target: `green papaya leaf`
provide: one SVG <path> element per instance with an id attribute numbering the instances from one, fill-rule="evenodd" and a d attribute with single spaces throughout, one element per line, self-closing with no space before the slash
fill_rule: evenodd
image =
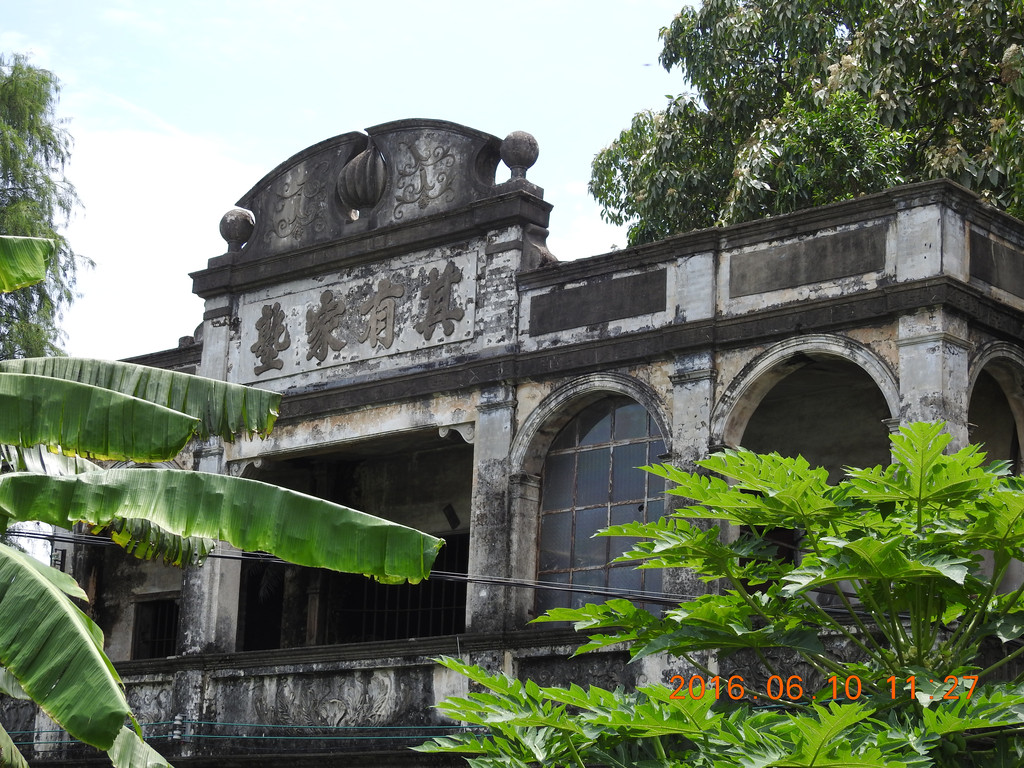
<path id="1" fill-rule="evenodd" d="M 943 578 L 962 586 L 969 571 L 970 559 L 935 554 L 912 559 L 901 551 L 902 541 L 897 538 L 882 541 L 866 536 L 846 544 L 836 555 L 819 559 L 808 558 L 806 563 L 783 577 L 784 585 L 780 594 L 790 597 L 810 590 L 845 581 L 856 580 L 861 582 L 902 583 Z"/>

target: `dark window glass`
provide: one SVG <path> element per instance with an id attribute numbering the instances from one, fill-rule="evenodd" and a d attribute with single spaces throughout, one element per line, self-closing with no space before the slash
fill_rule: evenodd
<path id="1" fill-rule="evenodd" d="M 572 575 L 572 584 L 578 586 L 607 587 L 607 575 L 604 568 L 581 570 L 575 571 Z M 605 601 L 605 597 L 599 594 L 578 591 L 570 594 L 570 605 L 574 608 L 579 608 L 587 604 Z"/>
<path id="2" fill-rule="evenodd" d="M 639 469 L 646 464 L 647 446 L 643 443 L 631 443 L 624 445 L 617 445 L 614 450 L 614 465 L 612 477 L 612 492 L 611 497 L 613 501 L 644 500 L 646 491 L 647 473 Z"/>
<path id="3" fill-rule="evenodd" d="M 578 419 L 578 432 L 580 436 L 579 445 L 588 445 L 603 444 L 609 442 L 611 435 L 611 413 L 591 408 L 584 412 Z"/>
<path id="4" fill-rule="evenodd" d="M 560 512 L 543 515 L 542 522 L 540 560 L 540 568 L 544 571 L 568 570 L 569 565 L 573 518 L 571 512 Z"/>
<path id="5" fill-rule="evenodd" d="M 577 471 L 575 480 L 576 498 L 576 506 L 588 506 L 607 501 L 609 492 L 610 449 L 605 447 L 600 449 L 581 451 L 578 455 Z"/>
<path id="6" fill-rule="evenodd" d="M 608 514 L 607 507 L 584 509 L 576 511 L 575 530 L 573 540 L 573 567 L 580 568 L 599 566 L 607 562 L 608 539 L 604 537 L 595 537 L 596 532 L 608 526 Z"/>
<path id="7" fill-rule="evenodd" d="M 641 580 L 644 573 L 636 568 L 625 566 L 613 567 L 609 570 L 609 587 L 634 591 L 639 591 L 642 587 Z"/>
<path id="8" fill-rule="evenodd" d="M 539 615 L 551 609 L 560 607 L 565 608 L 569 607 L 570 592 L 562 590 L 542 589 L 537 591 L 537 610 Z M 555 584 L 568 585 L 571 574 L 567 571 L 560 573 L 549 573 L 542 577 L 542 581 Z"/>
<path id="9" fill-rule="evenodd" d="M 620 441 L 636 438 L 646 438 L 648 434 L 648 415 L 645 408 L 637 403 L 628 403 L 617 408 L 615 412 L 615 439 Z"/>
<path id="10" fill-rule="evenodd" d="M 611 566 L 609 562 L 631 547 L 635 539 L 624 537 L 594 537 L 597 532 L 609 525 L 653 521 L 662 515 L 664 482 L 637 468 L 660 460 L 666 448 L 653 419 L 641 405 L 625 397 L 614 397 L 592 404 L 570 421 L 556 437 L 546 459 L 542 479 L 542 516 L 539 535 L 539 580 L 579 587 L 615 588 L 632 597 L 653 589 L 660 590 L 660 577 L 650 575 L 655 571 L 641 571 L 628 564 Z M 572 593 L 539 589 L 536 606 L 539 613 L 554 607 L 604 600 L 608 596 L 581 590 Z"/>
<path id="11" fill-rule="evenodd" d="M 132 659 L 147 659 L 164 658 L 175 655 L 179 620 L 179 607 L 177 598 L 148 600 L 136 603 L 135 614 Z"/>
<path id="12" fill-rule="evenodd" d="M 543 510 L 550 510 L 569 509 L 573 503 L 573 485 L 575 454 L 568 453 L 551 456 L 551 482 L 544 485 L 543 492 Z"/>
<path id="13" fill-rule="evenodd" d="M 645 518 L 644 510 L 645 504 L 625 505 L 612 507 L 610 525 L 623 525 L 633 522 L 644 522 Z M 627 550 L 631 548 L 636 539 L 631 537 L 607 537 L 609 544 L 609 560 L 613 560 L 621 555 Z"/>

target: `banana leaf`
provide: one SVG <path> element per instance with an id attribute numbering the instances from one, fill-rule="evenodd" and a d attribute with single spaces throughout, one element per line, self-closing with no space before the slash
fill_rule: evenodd
<path id="1" fill-rule="evenodd" d="M 56 245 L 54 241 L 49 239 L 26 237 L 0 236 L 0 292 L 10 292 L 45 280 L 47 264 L 55 251 Z"/>
<path id="2" fill-rule="evenodd" d="M 4 668 L 0 666 L 0 694 L 16 699 L 27 700 L 31 699 L 24 691 L 16 677 L 9 672 Z"/>
<path id="3" fill-rule="evenodd" d="M 56 722 L 75 738 L 104 750 L 110 749 L 130 712 L 116 672 L 102 650 L 103 638 L 100 629 L 71 602 L 69 595 L 84 599 L 85 595 L 71 577 L 42 564 L 25 554 L 0 543 L 0 664 L 17 679 L 24 691 Z"/>
<path id="4" fill-rule="evenodd" d="M 23 373 L 88 384 L 135 397 L 185 413 L 201 420 L 197 434 L 202 440 L 216 434 L 228 442 L 240 434 L 266 436 L 271 430 L 278 414 L 281 396 L 277 393 L 178 372 L 127 363 L 79 358 L 52 357 L 0 361 L 0 378 L 7 373 Z"/>
<path id="5" fill-rule="evenodd" d="M 25 473 L 0 474 L 0 514 L 15 521 L 34 520 L 68 529 L 78 521 L 104 526 L 117 517 L 146 519 L 177 536 L 196 536 L 219 539 L 247 551 L 264 551 L 297 564 L 368 575 L 388 583 L 426 579 L 442 541 L 422 532 L 313 497 L 257 481 L 214 474 L 160 469 L 117 469 L 59 477 Z"/>
<path id="6" fill-rule="evenodd" d="M 106 533 L 110 534 L 111 540 L 135 558 L 142 560 L 151 560 L 161 557 L 165 564 L 170 566 L 201 565 L 217 543 L 212 539 L 200 537 L 185 537 L 171 534 L 148 520 L 117 517 L 109 525 L 93 527 L 92 534 Z"/>
<path id="7" fill-rule="evenodd" d="M 131 459 L 142 462 L 167 460 L 176 456 L 200 427 L 199 419 L 152 402 L 86 384 L 34 375 L 6 373 L 0 375 L 0 412 L 5 416 L 0 422 L 0 443 L 28 446 L 40 444 L 61 448 L 65 456 L 78 454 L 101 459 Z"/>
<path id="8" fill-rule="evenodd" d="M 11 737 L 4 728 L 0 725 L 0 766 L 7 768 L 31 768 L 18 749 Z"/>
<path id="9" fill-rule="evenodd" d="M 43 445 L 25 446 L 0 443 L 0 459 L 8 464 L 8 471 L 25 471 L 53 475 L 61 475 L 76 474 L 87 471 L 97 471 L 102 467 L 77 456 L 66 456 L 59 452 L 52 451 Z"/>
<path id="10" fill-rule="evenodd" d="M 117 737 L 112 748 L 107 751 L 114 768 L 171 768 L 170 764 L 152 747 L 140 738 L 135 731 L 127 727 L 123 727 Z"/>

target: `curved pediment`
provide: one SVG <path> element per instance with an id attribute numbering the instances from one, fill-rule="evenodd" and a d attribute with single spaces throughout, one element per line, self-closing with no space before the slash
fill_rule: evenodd
<path id="1" fill-rule="evenodd" d="M 307 248 L 371 230 L 396 225 L 460 208 L 504 191 L 509 183 L 495 184 L 495 175 L 503 154 L 513 167 L 513 180 L 525 187 L 525 170 L 536 158 L 536 142 L 525 134 L 514 134 L 503 142 L 498 137 L 450 122 L 426 119 L 409 119 L 385 123 L 360 132 L 345 133 L 311 146 L 278 165 L 238 201 L 238 205 L 252 213 L 252 227 L 230 229 L 229 250 L 241 249 L 249 256 L 273 255 Z M 541 189 L 527 185 L 540 196 Z"/>

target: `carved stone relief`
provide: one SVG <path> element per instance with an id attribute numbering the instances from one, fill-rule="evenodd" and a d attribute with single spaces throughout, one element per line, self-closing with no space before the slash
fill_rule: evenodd
<path id="1" fill-rule="evenodd" d="M 130 685 L 126 688 L 126 697 L 132 710 L 141 723 L 152 723 L 164 720 L 171 709 L 171 697 L 172 683 L 170 679 Z"/>
<path id="2" fill-rule="evenodd" d="M 334 334 L 341 322 L 346 309 L 345 304 L 335 296 L 332 290 L 326 290 L 321 293 L 319 307 L 307 310 L 306 319 L 306 338 L 309 349 L 306 355 L 306 360 L 318 359 L 318 366 L 327 358 L 328 350 L 339 351 L 347 344 L 344 340 L 336 338 Z"/>
<path id="3" fill-rule="evenodd" d="M 291 674 L 221 680 L 216 693 L 217 719 L 223 722 L 251 722 L 308 728 L 320 726 L 326 728 L 387 725 L 397 721 L 424 720 L 421 713 L 427 709 L 427 696 L 432 682 L 429 669 L 416 667 L 411 669 L 393 669 L 349 670 L 331 674 Z"/>
<path id="4" fill-rule="evenodd" d="M 258 375 L 272 369 L 281 369 L 284 363 L 279 357 L 279 353 L 287 349 L 291 343 L 290 333 L 285 322 L 285 314 L 281 307 L 280 302 L 276 302 L 272 305 L 268 304 L 263 305 L 260 318 L 255 322 L 257 340 L 251 345 L 250 350 L 260 362 L 254 368 L 254 374 Z"/>
<path id="5" fill-rule="evenodd" d="M 454 178 L 452 171 L 456 163 L 456 157 L 451 147 L 439 144 L 432 145 L 424 141 L 422 147 L 414 143 L 400 143 L 399 148 L 405 155 L 399 163 L 397 169 L 398 173 L 396 203 L 393 214 L 397 221 L 404 217 L 407 206 L 414 206 L 424 210 L 432 201 L 452 202 L 455 198 L 455 192 L 452 186 Z"/>
<path id="6" fill-rule="evenodd" d="M 472 338 L 474 333 L 477 252 L 469 252 L 421 265 L 413 262 L 406 266 L 398 264 L 381 276 L 380 265 L 372 265 L 340 275 L 332 288 L 318 287 L 242 305 L 239 313 L 245 369 L 252 371 L 249 381 L 258 381 L 303 371 L 429 347 Z"/>
<path id="7" fill-rule="evenodd" d="M 422 320 L 415 325 L 416 330 L 430 340 L 436 327 L 441 324 L 443 333 L 449 337 L 455 332 L 455 323 L 464 317 L 464 310 L 460 307 L 452 304 L 452 291 L 454 284 L 462 281 L 463 273 L 450 260 L 440 274 L 436 266 L 430 270 L 427 282 L 422 292 L 423 299 L 426 305 L 425 314 Z"/>
<path id="8" fill-rule="evenodd" d="M 377 285 L 375 292 L 367 299 L 359 305 L 359 313 L 366 318 L 366 324 L 359 336 L 359 342 L 368 343 L 372 347 L 380 346 L 389 350 L 394 342 L 397 301 L 405 295 L 405 288 L 397 283 L 392 283 L 390 279 L 384 278 Z"/>
<path id="9" fill-rule="evenodd" d="M 268 241 L 273 237 L 284 239 L 302 240 L 308 231 L 319 233 L 327 227 L 325 217 L 329 187 L 326 179 L 330 164 L 324 159 L 309 168 L 302 168 L 296 172 L 296 178 L 285 181 L 280 189 L 273 192 L 276 201 L 272 207 L 273 225 L 263 236 Z"/>
<path id="10" fill-rule="evenodd" d="M 529 679 L 542 686 L 567 686 L 575 684 L 585 688 L 592 685 L 608 689 L 614 689 L 619 686 L 632 687 L 635 683 L 636 670 L 628 665 L 628 653 L 593 654 L 585 657 L 567 659 L 562 656 L 538 657 L 529 657 L 521 658 L 518 663 L 518 674 L 521 679 Z"/>

